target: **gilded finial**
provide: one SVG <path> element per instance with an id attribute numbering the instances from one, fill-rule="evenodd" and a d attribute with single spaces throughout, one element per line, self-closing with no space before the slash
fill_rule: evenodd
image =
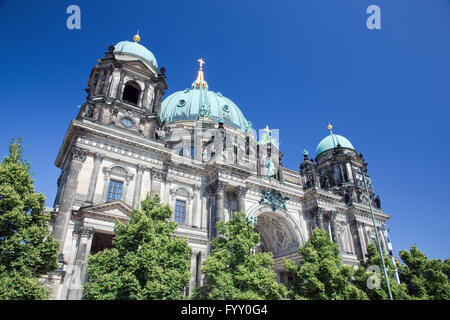
<path id="1" fill-rule="evenodd" d="M 272 131 L 271 131 L 268 126 L 267 124 L 265 129 L 263 129 L 266 133 L 267 136 L 269 136 Z"/>
<path id="2" fill-rule="evenodd" d="M 206 88 L 208 87 L 207 83 L 204 79 L 203 67 L 202 69 L 202 67 L 205 62 L 204 61 L 201 57 L 198 61 L 200 65 L 200 70 L 199 68 L 197 79 L 193 82 L 192 87 L 193 88 L 199 89 L 200 88 Z"/>
<path id="3" fill-rule="evenodd" d="M 136 32 L 138 33 L 133 36 L 133 40 L 137 43 L 140 41 L 139 30 Z"/>
<path id="4" fill-rule="evenodd" d="M 331 123 L 329 122 L 328 121 L 328 126 L 327 127 L 329 131 L 330 129 L 330 134 L 332 134 L 332 129 L 333 127 Z"/>

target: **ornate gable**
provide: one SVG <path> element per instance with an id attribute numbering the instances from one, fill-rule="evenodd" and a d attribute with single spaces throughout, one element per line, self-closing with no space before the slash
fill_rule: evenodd
<path id="1" fill-rule="evenodd" d="M 116 218 L 122 221 L 128 221 L 132 208 L 127 204 L 121 200 L 117 200 L 109 202 L 103 203 L 82 207 L 73 213 L 75 217 L 81 219 L 85 217 L 94 217 L 114 221 Z"/>

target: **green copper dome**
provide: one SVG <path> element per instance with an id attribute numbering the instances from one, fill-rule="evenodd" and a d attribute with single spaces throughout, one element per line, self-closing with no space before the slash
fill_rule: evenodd
<path id="1" fill-rule="evenodd" d="M 122 41 L 115 45 L 114 53 L 134 56 L 135 57 L 144 60 L 152 65 L 157 68 L 158 68 L 157 62 L 152 52 L 151 53 L 148 49 L 141 45 L 136 42 L 126 41 Z"/>
<path id="2" fill-rule="evenodd" d="M 342 136 L 338 135 L 332 133 L 328 136 L 323 139 L 318 145 L 316 151 L 316 157 L 320 154 L 328 150 L 335 148 L 338 144 L 342 147 L 345 148 L 354 149 L 353 145 L 351 144 L 349 140 Z"/>
<path id="3" fill-rule="evenodd" d="M 217 122 L 219 119 L 223 120 L 223 124 L 246 131 L 251 125 L 245 118 L 242 112 L 234 102 L 224 96 L 219 92 L 215 92 L 211 91 L 207 88 L 194 88 L 176 92 L 167 97 L 163 102 L 160 117 L 168 122 L 172 122 L 186 120 L 196 120 L 205 116 Z"/>

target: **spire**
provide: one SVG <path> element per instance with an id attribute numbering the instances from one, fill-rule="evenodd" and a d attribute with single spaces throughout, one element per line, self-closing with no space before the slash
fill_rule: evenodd
<path id="1" fill-rule="evenodd" d="M 192 88 L 198 89 L 203 88 L 208 88 L 207 82 L 204 79 L 204 75 L 202 65 L 205 63 L 203 59 L 199 58 L 198 61 L 200 65 L 200 67 L 198 73 L 197 78 L 192 84 Z"/>
<path id="2" fill-rule="evenodd" d="M 138 33 L 133 36 L 133 41 L 134 39 L 135 43 L 138 43 L 140 41 L 139 30 L 136 32 Z"/>

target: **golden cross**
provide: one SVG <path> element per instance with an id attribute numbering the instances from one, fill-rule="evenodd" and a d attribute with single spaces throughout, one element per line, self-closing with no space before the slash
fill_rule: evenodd
<path id="1" fill-rule="evenodd" d="M 205 63 L 203 59 L 199 58 L 201 59 L 198 59 L 198 61 L 200 64 L 200 69 L 202 69 L 202 65 Z"/>
<path id="2" fill-rule="evenodd" d="M 270 131 L 268 126 L 267 124 L 265 129 L 263 129 L 266 133 L 268 137 L 271 132 L 271 129 Z"/>

